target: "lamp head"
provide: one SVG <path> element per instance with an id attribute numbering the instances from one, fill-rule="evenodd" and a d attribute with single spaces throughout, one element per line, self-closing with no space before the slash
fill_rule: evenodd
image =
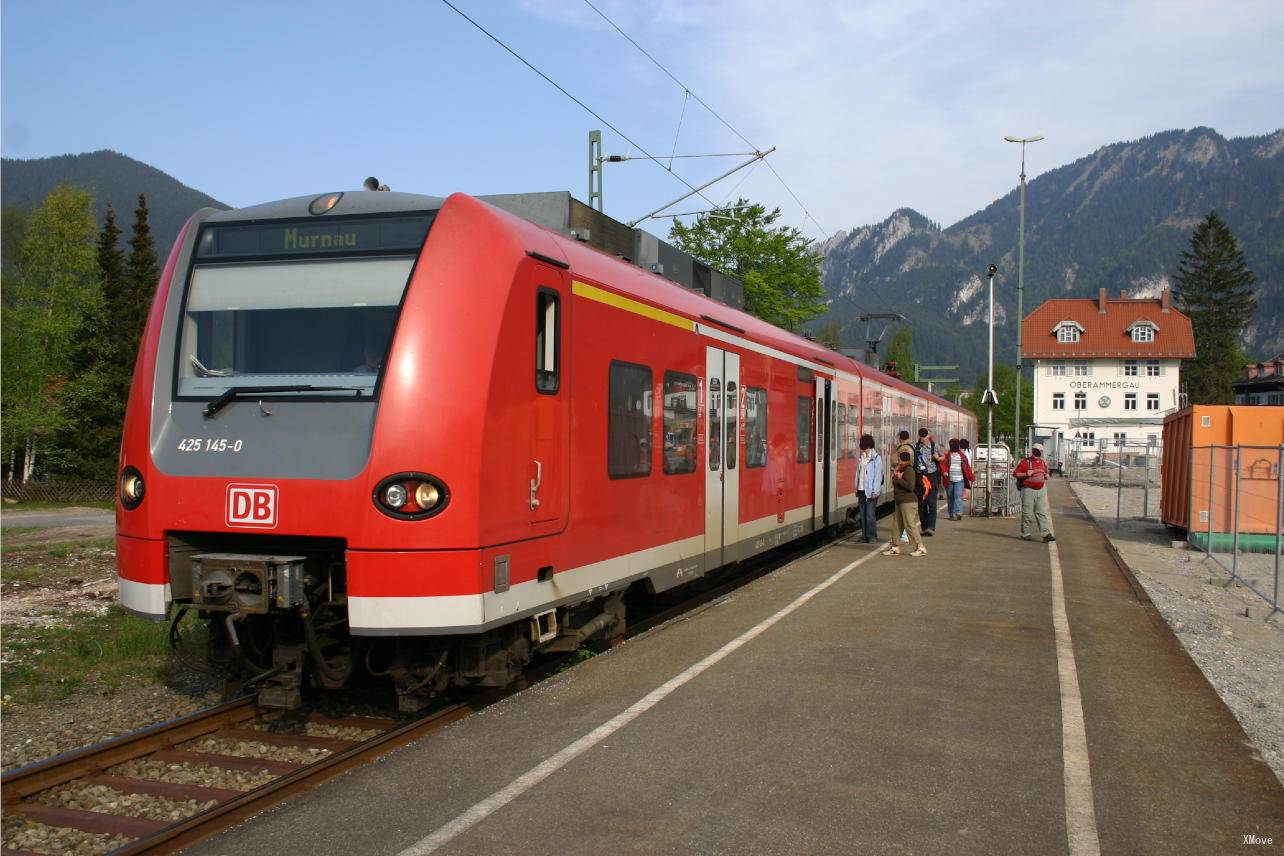
<path id="1" fill-rule="evenodd" d="M 991 263 L 988 266 L 987 272 L 989 277 L 993 278 L 997 273 L 998 269 L 996 264 Z"/>

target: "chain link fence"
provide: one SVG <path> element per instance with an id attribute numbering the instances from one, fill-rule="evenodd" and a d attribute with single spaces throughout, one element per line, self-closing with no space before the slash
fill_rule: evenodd
<path id="1" fill-rule="evenodd" d="M 1187 534 L 1188 543 L 1214 560 L 1237 581 L 1251 590 L 1273 607 L 1272 614 L 1280 611 L 1281 557 L 1284 546 L 1284 491 L 1281 484 L 1281 470 L 1284 465 L 1284 446 L 1236 446 L 1193 447 L 1190 470 L 1190 494 L 1191 524 Z"/>
<path id="2" fill-rule="evenodd" d="M 111 482 L 63 480 L 65 481 L 3 481 L 3 499 L 12 502 L 41 502 L 64 503 L 93 502 L 112 502 L 115 498 L 115 485 Z"/>

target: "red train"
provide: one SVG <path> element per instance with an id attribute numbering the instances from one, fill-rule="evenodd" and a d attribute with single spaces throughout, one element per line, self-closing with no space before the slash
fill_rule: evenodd
<path id="1" fill-rule="evenodd" d="M 161 276 L 134 375 L 121 451 L 117 538 L 121 601 L 131 612 L 157 620 L 195 610 L 210 626 L 210 657 L 251 676 L 266 704 L 295 706 L 304 682 L 338 688 L 362 673 L 392 676 L 404 708 L 414 710 L 450 683 L 496 685 L 509 682 L 536 651 L 574 648 L 586 639 L 623 631 L 623 590 L 634 584 L 662 591 L 843 520 L 854 504 L 856 438 L 869 431 L 887 451 L 897 429 L 927 426 L 939 437 L 976 435 L 970 412 L 612 256 L 463 194 L 440 198 L 391 192 L 354 192 L 288 200 L 227 212 L 200 211 L 184 226 Z"/>

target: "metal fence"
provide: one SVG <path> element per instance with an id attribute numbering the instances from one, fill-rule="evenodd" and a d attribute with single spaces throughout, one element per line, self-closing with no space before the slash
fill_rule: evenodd
<path id="1" fill-rule="evenodd" d="M 1114 487 L 1116 491 L 1116 525 L 1122 521 L 1124 490 L 1139 489 L 1142 493 L 1142 505 L 1140 519 L 1159 519 L 1160 507 L 1159 496 L 1163 458 L 1162 447 L 1153 437 L 1144 439 L 1117 437 L 1112 439 L 1090 440 L 1073 439 L 1065 441 L 1063 472 L 1067 478 L 1099 485 Z"/>
<path id="2" fill-rule="evenodd" d="M 15 502 L 109 502 L 115 499 L 115 485 L 111 482 L 85 481 L 3 481 L 3 499 Z"/>
<path id="3" fill-rule="evenodd" d="M 1189 473 L 1191 522 L 1187 535 L 1189 545 L 1203 551 L 1231 575 L 1232 579 L 1247 587 L 1272 606 L 1272 614 L 1280 611 L 1281 557 L 1284 546 L 1284 493 L 1281 482 L 1281 470 L 1284 465 L 1284 446 L 1253 446 L 1237 445 L 1193 448 Z"/>

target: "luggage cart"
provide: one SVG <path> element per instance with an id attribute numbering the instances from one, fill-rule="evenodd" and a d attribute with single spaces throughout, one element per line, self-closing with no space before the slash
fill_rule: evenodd
<path id="1" fill-rule="evenodd" d="M 989 460 L 987 446 L 979 444 L 973 447 L 974 460 L 972 466 L 976 478 L 971 488 L 968 503 L 969 514 L 976 516 L 992 516 L 1009 517 L 1019 513 L 1019 496 L 1012 477 L 1013 457 L 1007 444 L 1002 442 L 993 444 L 993 460 Z"/>

